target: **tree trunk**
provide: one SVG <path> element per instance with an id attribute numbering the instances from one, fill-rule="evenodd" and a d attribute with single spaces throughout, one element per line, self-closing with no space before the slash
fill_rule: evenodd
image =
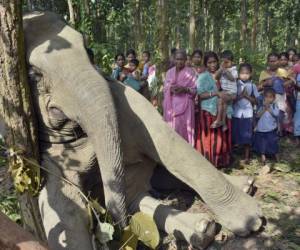
<path id="1" fill-rule="evenodd" d="M 84 10 L 86 15 L 88 16 L 90 13 L 89 4 L 89 0 L 83 0 Z"/>
<path id="2" fill-rule="evenodd" d="M 241 24 L 242 36 L 241 36 L 243 48 L 244 50 L 247 46 L 247 0 L 242 0 L 241 3 Z"/>
<path id="3" fill-rule="evenodd" d="M 219 20 L 221 18 L 222 21 L 222 17 L 221 16 L 217 16 L 215 17 L 214 18 L 214 25 L 212 31 L 213 29 L 213 51 L 217 52 L 218 53 L 220 52 L 221 42 L 221 24 Z"/>
<path id="4" fill-rule="evenodd" d="M 190 13 L 189 30 L 189 47 L 192 52 L 195 48 L 195 26 L 196 28 L 195 19 L 195 0 L 190 0 Z"/>
<path id="5" fill-rule="evenodd" d="M 168 8 L 166 0 L 158 0 L 157 2 L 158 26 L 158 48 L 160 60 L 160 64 L 157 68 L 161 70 L 160 75 L 159 77 L 166 72 L 166 68 L 168 60 L 169 55 L 168 38 L 169 33 L 168 30 L 168 18 L 167 14 L 168 14 L 167 8 Z"/>
<path id="6" fill-rule="evenodd" d="M 70 23 L 74 28 L 75 24 L 75 17 L 73 5 L 72 0 L 68 0 L 69 15 L 70 17 Z"/>
<path id="7" fill-rule="evenodd" d="M 134 37 L 135 45 L 134 47 L 138 49 L 137 50 L 138 54 L 141 54 L 144 47 L 143 41 L 144 37 L 142 34 L 142 30 L 141 15 L 141 1 L 139 0 L 135 0 L 133 9 L 134 9 L 133 15 L 134 17 L 134 28 L 132 37 Z"/>
<path id="8" fill-rule="evenodd" d="M 35 123 L 33 110 L 31 103 L 30 92 L 27 77 L 25 61 L 24 41 L 22 23 L 22 6 L 19 0 L 2 0 L 0 4 L 0 87 L 1 104 L 0 102 L 1 113 L 7 128 L 6 146 L 11 147 L 17 147 L 25 151 L 25 156 L 38 160 L 38 145 L 35 127 Z M 36 199 L 27 193 L 19 196 L 19 200 L 25 228 L 36 236 L 39 240 L 45 240 L 43 228 Z"/>
<path id="9" fill-rule="evenodd" d="M 178 50 L 180 47 L 180 23 L 178 19 L 178 18 L 180 14 L 178 7 L 179 5 L 179 0 L 176 0 L 175 11 L 176 18 L 175 29 L 175 46 Z"/>
<path id="10" fill-rule="evenodd" d="M 259 9 L 259 0 L 254 0 L 254 7 L 253 22 L 252 33 L 251 42 L 251 46 L 252 50 L 256 50 L 257 44 L 257 27 L 258 23 Z"/>
<path id="11" fill-rule="evenodd" d="M 204 0 L 203 6 L 204 10 L 205 11 L 203 11 L 205 15 L 204 19 L 205 33 L 205 50 L 207 51 L 209 50 L 210 34 L 210 28 L 209 17 L 208 4 L 208 0 Z"/>

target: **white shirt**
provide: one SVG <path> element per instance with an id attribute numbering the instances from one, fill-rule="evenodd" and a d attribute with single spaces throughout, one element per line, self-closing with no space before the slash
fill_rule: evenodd
<path id="1" fill-rule="evenodd" d="M 235 80 L 233 81 L 228 80 L 225 74 L 222 74 L 220 79 L 221 85 L 222 90 L 230 93 L 231 94 L 236 94 L 237 92 L 237 83 L 236 79 L 238 78 L 238 72 L 236 66 L 232 66 L 231 68 L 227 68 L 226 71 L 229 71 Z"/>
<path id="2" fill-rule="evenodd" d="M 244 98 L 241 99 L 234 103 L 233 108 L 233 117 L 238 118 L 252 118 L 253 116 L 253 107 L 251 103 L 248 99 Z M 256 85 L 251 82 L 253 81 L 242 82 L 244 81 L 238 80 L 237 85 L 237 92 L 238 96 L 242 94 L 244 90 L 245 90 L 248 96 L 251 96 L 257 98 L 259 97 L 259 94 Z"/>

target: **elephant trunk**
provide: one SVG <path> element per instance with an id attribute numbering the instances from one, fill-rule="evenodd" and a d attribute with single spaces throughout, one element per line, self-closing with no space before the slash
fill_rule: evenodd
<path id="1" fill-rule="evenodd" d="M 126 219 L 125 188 L 125 182 L 123 160 L 121 149 L 121 143 L 118 124 L 117 115 L 112 96 L 108 84 L 102 76 L 91 67 L 87 69 L 79 69 L 75 71 L 79 73 L 73 82 L 76 101 L 80 104 L 78 107 L 78 122 L 87 134 L 94 148 L 100 168 L 104 191 L 106 207 L 112 214 L 115 220 L 125 227 Z"/>

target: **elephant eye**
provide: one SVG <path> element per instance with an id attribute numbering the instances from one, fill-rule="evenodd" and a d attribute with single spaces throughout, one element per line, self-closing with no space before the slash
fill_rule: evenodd
<path id="1" fill-rule="evenodd" d="M 42 77 L 42 74 L 32 67 L 30 67 L 28 71 L 28 78 L 30 82 L 34 82 L 36 83 L 40 81 Z"/>
<path id="2" fill-rule="evenodd" d="M 59 109 L 56 107 L 49 107 L 49 108 L 48 112 L 50 117 L 55 119 L 58 120 L 67 120 L 67 116 Z"/>

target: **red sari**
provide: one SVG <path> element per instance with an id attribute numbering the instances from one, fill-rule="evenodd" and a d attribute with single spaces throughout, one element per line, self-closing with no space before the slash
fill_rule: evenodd
<path id="1" fill-rule="evenodd" d="M 210 113 L 201 109 L 200 112 L 196 117 L 196 141 L 195 148 L 208 160 L 215 166 L 218 168 L 227 167 L 230 163 L 231 158 L 232 142 L 232 134 L 231 119 L 227 118 L 226 121 L 228 130 L 224 132 L 222 131 L 222 127 L 215 129 L 211 129 L 210 127 L 215 120 L 216 120 L 216 116 L 214 116 Z"/>

